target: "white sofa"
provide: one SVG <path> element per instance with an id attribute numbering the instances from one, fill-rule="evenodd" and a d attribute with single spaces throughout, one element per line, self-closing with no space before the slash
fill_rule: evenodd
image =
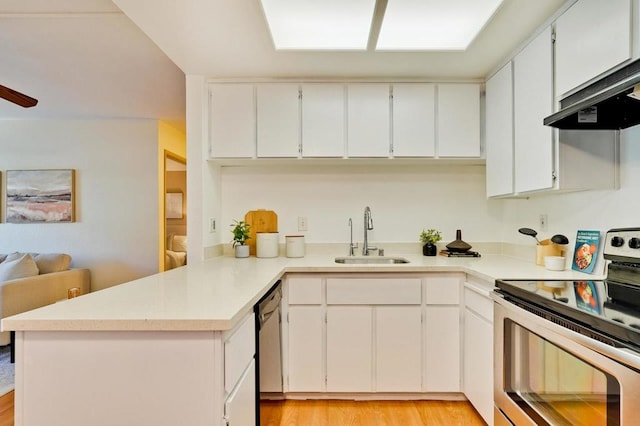
<path id="1" fill-rule="evenodd" d="M 0 254 L 0 318 L 3 318 L 54 303 L 60 300 L 67 299 L 69 288 L 79 288 L 82 295 L 91 292 L 90 270 L 86 269 L 71 269 L 71 256 L 61 253 L 45 253 L 41 254 L 25 253 L 12 253 L 8 255 Z M 0 347 L 10 343 L 10 332 L 0 332 Z"/>

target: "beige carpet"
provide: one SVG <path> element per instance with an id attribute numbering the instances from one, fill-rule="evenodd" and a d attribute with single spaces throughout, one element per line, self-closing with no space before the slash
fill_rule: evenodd
<path id="1" fill-rule="evenodd" d="M 15 368 L 14 364 L 10 364 L 10 347 L 11 346 L 8 345 L 0 347 L 0 396 L 5 394 L 10 391 L 14 389 L 14 378 Z"/>

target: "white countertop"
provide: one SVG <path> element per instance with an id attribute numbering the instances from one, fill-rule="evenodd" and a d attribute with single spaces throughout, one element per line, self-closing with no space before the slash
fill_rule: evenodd
<path id="1" fill-rule="evenodd" d="M 570 270 L 555 272 L 529 262 L 508 256 L 487 254 L 480 258 L 449 258 L 441 256 L 400 255 L 411 262 L 406 264 L 362 265 L 347 265 L 334 263 L 335 254 L 315 254 L 300 258 L 256 258 L 236 259 L 232 257 L 219 257 L 143 278 L 127 283 L 3 319 L 2 330 L 170 330 L 218 331 L 230 329 L 241 318 L 245 316 L 274 283 L 286 273 L 413 272 L 462 272 L 491 283 L 496 279 L 595 280 L 605 278 L 600 275 L 589 275 Z"/>

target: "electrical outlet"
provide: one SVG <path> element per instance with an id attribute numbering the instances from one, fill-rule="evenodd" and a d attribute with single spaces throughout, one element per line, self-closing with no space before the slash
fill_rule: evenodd
<path id="1" fill-rule="evenodd" d="M 305 217 L 298 217 L 298 231 L 307 231 L 307 218 Z"/>
<path id="2" fill-rule="evenodd" d="M 215 233 L 216 231 L 216 222 L 215 218 L 210 218 L 209 221 L 209 232 L 211 233 Z"/>
<path id="3" fill-rule="evenodd" d="M 542 231 L 546 231 L 548 227 L 548 218 L 547 214 L 540 214 L 539 221 L 539 229 Z"/>

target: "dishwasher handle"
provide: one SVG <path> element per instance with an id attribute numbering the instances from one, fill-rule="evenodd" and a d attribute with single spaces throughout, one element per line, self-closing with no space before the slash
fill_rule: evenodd
<path id="1" fill-rule="evenodd" d="M 276 311 L 279 313 L 282 297 L 282 291 L 280 282 L 278 282 L 256 306 L 257 330 L 259 331 Z"/>
<path id="2" fill-rule="evenodd" d="M 276 306 L 275 308 L 270 311 L 266 312 L 261 312 L 259 315 L 259 327 L 262 328 L 262 327 L 273 315 L 277 313 L 279 314 L 279 306 Z"/>

